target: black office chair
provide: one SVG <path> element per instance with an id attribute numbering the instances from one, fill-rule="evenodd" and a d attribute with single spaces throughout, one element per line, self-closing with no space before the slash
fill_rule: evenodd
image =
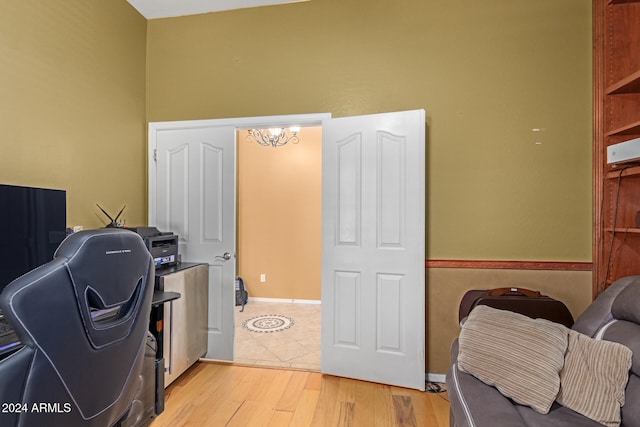
<path id="1" fill-rule="evenodd" d="M 52 261 L 13 281 L 0 295 L 0 307 L 25 347 L 0 362 L 0 427 L 17 426 L 24 427 L 41 426 L 54 427 L 89 426 L 102 427 L 126 425 L 132 403 L 141 387 L 141 377 L 154 283 L 154 263 L 140 236 L 130 231 L 119 229 L 103 229 L 79 232 L 68 237 L 58 248 Z"/>

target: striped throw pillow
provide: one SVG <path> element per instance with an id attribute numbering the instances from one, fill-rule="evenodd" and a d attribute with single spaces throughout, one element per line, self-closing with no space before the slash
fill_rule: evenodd
<path id="1" fill-rule="evenodd" d="M 560 387 L 560 372 L 563 366 L 568 339 L 568 329 L 562 325 L 542 319 L 532 319 L 526 316 L 509 311 L 496 309 L 486 306 L 476 306 L 464 322 L 459 338 L 458 365 L 461 371 L 471 374 L 485 383 L 494 386 L 504 395 L 523 405 L 529 406 L 539 413 L 546 414 L 555 400 Z"/>
<path id="2" fill-rule="evenodd" d="M 632 361 L 632 351 L 624 345 L 610 341 L 596 340 L 572 330 L 569 334 L 568 349 L 565 358 L 565 365 L 560 373 L 561 385 L 559 394 L 557 398 L 558 403 L 573 410 L 606 426 L 619 426 L 621 422 L 620 408 L 625 404 L 625 392 Z"/>

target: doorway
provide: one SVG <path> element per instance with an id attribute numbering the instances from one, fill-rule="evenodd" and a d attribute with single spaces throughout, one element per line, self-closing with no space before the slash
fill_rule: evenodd
<path id="1" fill-rule="evenodd" d="M 322 216 L 322 126 L 307 126 L 300 129 L 298 143 L 288 143 L 280 147 L 261 146 L 250 137 L 247 130 L 241 129 L 236 132 L 237 167 L 237 274 L 243 278 L 251 300 L 242 313 L 238 306 L 235 313 L 234 362 L 267 366 L 290 367 L 320 370 L 321 241 Z"/>
<path id="2" fill-rule="evenodd" d="M 327 113 L 304 115 L 149 123 L 149 224 L 180 231 L 179 249 L 183 260 L 209 265 L 208 344 L 207 359 L 233 360 L 234 311 L 233 307 L 236 241 L 235 160 L 237 129 L 322 124 L 322 367 L 324 373 L 424 390 L 425 344 L 424 324 L 425 154 L 425 110 L 411 110 L 360 116 L 333 118 Z"/>

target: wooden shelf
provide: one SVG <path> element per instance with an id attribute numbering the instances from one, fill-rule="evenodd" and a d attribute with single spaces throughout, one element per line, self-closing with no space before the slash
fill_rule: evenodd
<path id="1" fill-rule="evenodd" d="M 615 83 L 607 88 L 605 92 L 607 95 L 616 94 L 621 94 L 640 93 L 640 70 L 637 71 Z"/>
<path id="2" fill-rule="evenodd" d="M 640 2 L 640 0 L 609 0 L 608 4 L 621 4 L 632 3 L 636 3 Z"/>
<path id="3" fill-rule="evenodd" d="M 640 120 L 624 126 L 623 126 L 613 130 L 606 133 L 606 136 L 627 135 L 636 135 L 640 134 Z"/>
<path id="4" fill-rule="evenodd" d="M 615 233 L 636 234 L 640 234 L 640 228 L 631 227 L 627 228 L 617 227 L 615 229 L 611 228 L 607 228 L 604 230 L 610 233 L 614 232 Z"/>
<path id="5" fill-rule="evenodd" d="M 606 179 L 616 179 L 620 177 L 620 176 L 625 177 L 636 175 L 640 175 L 640 166 L 632 166 L 634 167 L 629 167 L 625 169 L 620 168 L 611 170 L 606 174 Z"/>

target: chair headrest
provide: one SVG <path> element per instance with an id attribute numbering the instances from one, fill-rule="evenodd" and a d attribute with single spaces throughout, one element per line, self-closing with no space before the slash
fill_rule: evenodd
<path id="1" fill-rule="evenodd" d="M 77 302 L 90 338 L 94 346 L 99 347 L 127 336 L 133 320 L 130 318 L 141 301 L 140 294 L 148 279 L 154 272 L 151 256 L 140 236 L 128 230 L 120 229 L 100 229 L 83 231 L 72 235 L 63 241 L 54 255 L 54 259 L 58 261 L 64 260 L 75 291 Z M 112 310 L 107 322 L 99 326 L 93 321 L 94 313 Z"/>

